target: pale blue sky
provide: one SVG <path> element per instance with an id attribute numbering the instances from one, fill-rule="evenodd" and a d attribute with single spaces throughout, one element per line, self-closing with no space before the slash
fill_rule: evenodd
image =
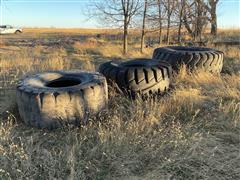
<path id="1" fill-rule="evenodd" d="M 3 24 L 9 24 L 22 27 L 64 27 L 89 28 L 100 27 L 96 20 L 93 19 L 89 20 L 85 14 L 86 14 L 87 5 L 89 4 L 89 0 L 3 0 L 3 10 L 2 14 Z M 217 11 L 218 17 L 218 23 L 219 27 L 228 28 L 240 28 L 240 0 L 220 0 Z M 98 0 L 96 1 L 102 1 Z"/>

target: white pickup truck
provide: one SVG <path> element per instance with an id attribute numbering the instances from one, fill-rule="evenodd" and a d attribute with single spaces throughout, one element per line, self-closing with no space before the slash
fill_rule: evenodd
<path id="1" fill-rule="evenodd" d="M 24 32 L 21 30 L 23 29 L 16 28 L 12 26 L 8 25 L 1 25 L 0 28 L 0 34 L 16 34 Z"/>

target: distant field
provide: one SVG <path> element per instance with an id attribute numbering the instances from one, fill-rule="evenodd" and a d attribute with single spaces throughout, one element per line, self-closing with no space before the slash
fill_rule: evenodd
<path id="1" fill-rule="evenodd" d="M 119 30 L 89 29 L 24 29 L 24 33 L 19 35 L 6 35 L 0 36 L 0 168 L 0 179 L 133 179 L 240 179 L 240 47 L 224 45 L 214 47 L 225 53 L 223 73 L 219 76 L 201 72 L 193 74 L 188 74 L 184 67 L 176 77 L 173 84 L 174 88 L 166 95 L 155 101 L 132 101 L 110 88 L 109 107 L 98 116 L 89 118 L 89 124 L 80 128 L 63 128 L 51 132 L 28 127 L 22 123 L 17 111 L 15 99 L 15 83 L 25 75 L 51 70 L 58 70 L 79 69 L 96 71 L 100 63 L 112 60 L 124 60 L 142 57 L 151 58 L 153 51 L 157 44 L 145 49 L 144 54 L 140 53 L 139 36 L 138 31 L 133 31 L 130 38 L 128 55 L 122 55 L 121 35 Z M 220 30 L 217 40 L 222 41 L 234 41 L 239 40 L 240 30 Z M 146 35 L 153 39 L 156 35 Z M 105 35 L 97 37 L 97 33 Z M 213 43 L 208 46 L 213 47 Z"/>
<path id="2" fill-rule="evenodd" d="M 107 34 L 118 34 L 122 32 L 122 30 L 120 29 L 96 29 L 72 28 L 73 29 L 65 28 L 24 28 L 24 32 L 27 33 L 62 33 L 81 34 L 102 34 L 100 33 Z M 231 35 L 232 34 L 239 38 L 240 34 L 240 29 L 218 29 L 219 35 L 220 33 L 219 37 L 222 37 L 222 35 L 227 34 Z M 139 34 L 139 37 L 141 32 L 141 31 L 137 29 L 131 29 L 129 30 L 130 34 Z M 158 33 L 157 30 L 153 31 L 154 30 L 146 30 L 147 32 L 147 36 L 155 35 Z M 177 29 L 172 28 L 171 30 L 171 34 L 174 35 L 176 35 Z M 206 28 L 205 33 L 209 33 L 211 29 L 207 29 Z M 163 29 L 163 34 L 166 33 L 165 29 L 164 31 Z M 185 33 L 185 31 L 182 32 Z"/>
<path id="3" fill-rule="evenodd" d="M 120 32 L 120 29 L 113 29 L 115 30 L 107 29 L 81 29 L 75 28 L 71 29 L 67 28 L 63 29 L 65 28 L 60 29 L 62 28 L 24 28 L 24 32 L 27 33 L 70 33 L 77 34 L 75 33 L 79 34 L 77 33 L 86 34 L 90 34 L 105 33 L 109 33 L 114 34 L 112 33 Z"/>

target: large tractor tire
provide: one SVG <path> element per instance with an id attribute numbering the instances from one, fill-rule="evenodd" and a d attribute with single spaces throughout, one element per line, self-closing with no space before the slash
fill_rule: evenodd
<path id="1" fill-rule="evenodd" d="M 131 95 L 135 95 L 139 94 L 148 96 L 151 95 L 162 93 L 169 89 L 170 81 L 172 74 L 172 70 L 171 65 L 165 62 L 159 62 L 147 59 L 138 59 L 125 62 L 116 62 L 112 61 L 101 64 L 98 70 L 107 78 L 108 82 L 112 82 L 116 83 L 119 88 Z"/>
<path id="2" fill-rule="evenodd" d="M 80 125 L 89 114 L 95 114 L 102 110 L 107 103 L 108 97 L 108 93 L 106 79 L 98 73 L 94 73 L 82 71 L 71 71 L 67 72 L 61 71 L 57 71 L 53 72 L 48 72 L 28 77 L 21 81 L 17 86 L 17 103 L 20 116 L 26 124 L 36 127 L 41 128 L 53 129 L 71 124 Z"/>
<path id="3" fill-rule="evenodd" d="M 167 62 L 171 64 L 174 70 L 179 70 L 180 65 L 185 65 L 192 71 L 199 70 L 203 70 L 214 73 L 219 73 L 222 71 L 223 63 L 223 52 L 208 48 L 196 47 L 173 46 L 172 46 L 167 46 L 169 47 L 163 47 L 155 49 L 153 55 L 153 59 L 161 62 L 163 61 Z"/>

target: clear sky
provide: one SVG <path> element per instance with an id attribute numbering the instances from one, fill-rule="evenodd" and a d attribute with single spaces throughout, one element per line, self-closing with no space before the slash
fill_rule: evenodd
<path id="1" fill-rule="evenodd" d="M 81 28 L 89 28 L 100 27 L 100 25 L 95 19 L 90 19 L 86 16 L 89 3 L 91 1 L 85 0 L 0 0 L 3 1 L 3 5 L 2 16 L 3 24 L 9 24 L 22 27 L 67 27 L 74 28 L 72 27 Z M 220 0 L 217 11 L 218 17 L 218 26 L 224 28 L 240 28 L 240 0 Z M 98 0 L 96 1 L 102 1 Z"/>

